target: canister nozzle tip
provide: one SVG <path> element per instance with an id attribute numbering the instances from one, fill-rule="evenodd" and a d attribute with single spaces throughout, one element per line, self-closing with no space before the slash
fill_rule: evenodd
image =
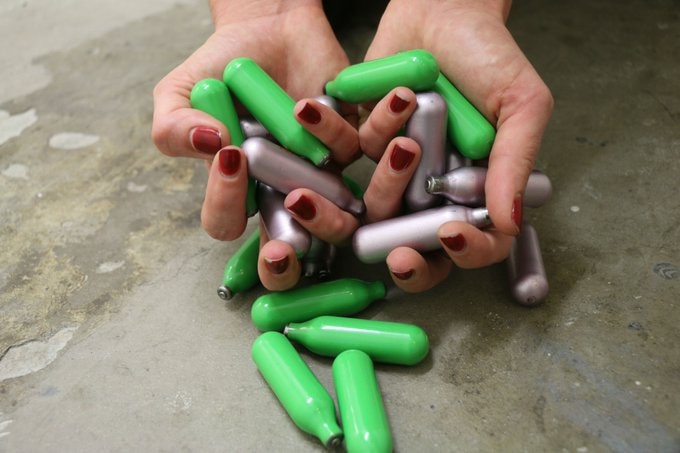
<path id="1" fill-rule="evenodd" d="M 217 293 L 220 298 L 224 300 L 230 300 L 234 295 L 233 291 L 229 288 L 228 287 L 223 285 L 218 288 Z"/>

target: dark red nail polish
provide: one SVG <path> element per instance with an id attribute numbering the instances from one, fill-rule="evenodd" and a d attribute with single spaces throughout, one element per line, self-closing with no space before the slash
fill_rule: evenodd
<path id="1" fill-rule="evenodd" d="M 314 205 L 308 197 L 302 195 L 292 204 L 287 208 L 297 216 L 307 221 L 311 220 L 315 217 L 316 213 L 316 209 Z"/>
<path id="2" fill-rule="evenodd" d="M 395 93 L 392 98 L 389 104 L 389 109 L 394 113 L 401 113 L 407 108 L 410 103 L 411 102 L 400 97 Z"/>
<path id="3" fill-rule="evenodd" d="M 288 255 L 283 257 L 275 260 L 271 260 L 267 258 L 264 258 L 264 262 L 266 267 L 271 273 L 276 274 L 282 274 L 287 268 L 289 263 L 289 259 Z"/>
<path id="4" fill-rule="evenodd" d="M 398 272 L 392 271 L 392 273 L 397 279 L 402 280 L 407 280 L 412 277 L 414 273 L 413 269 L 403 272 Z"/>
<path id="5" fill-rule="evenodd" d="M 241 160 L 241 156 L 238 150 L 233 148 L 223 148 L 219 153 L 218 160 L 219 158 L 219 168 L 222 174 L 226 176 L 231 176 L 238 172 L 240 166 Z"/>
<path id="6" fill-rule="evenodd" d="M 519 195 L 514 198 L 511 214 L 511 218 L 519 230 L 521 230 L 522 218 L 523 214 L 522 212 L 523 208 L 522 199 L 520 195 Z"/>
<path id="7" fill-rule="evenodd" d="M 309 103 L 306 103 L 302 109 L 297 115 L 304 121 L 311 124 L 318 124 L 321 120 L 321 115 L 319 111 Z"/>
<path id="8" fill-rule="evenodd" d="M 389 159 L 389 163 L 391 168 L 396 171 L 400 171 L 404 169 L 410 165 L 414 158 L 415 154 L 408 150 L 403 148 L 397 144 L 395 144 L 393 151 Z"/>
<path id="9" fill-rule="evenodd" d="M 460 252 L 465 249 L 467 244 L 465 239 L 462 234 L 458 234 L 454 236 L 444 237 L 441 238 L 442 242 L 446 245 L 447 248 L 454 252 Z"/>
<path id="10" fill-rule="evenodd" d="M 195 150 L 206 153 L 213 154 L 217 153 L 222 147 L 221 138 L 218 131 L 210 128 L 200 127 L 196 127 L 192 132 L 190 137 L 191 143 Z"/>

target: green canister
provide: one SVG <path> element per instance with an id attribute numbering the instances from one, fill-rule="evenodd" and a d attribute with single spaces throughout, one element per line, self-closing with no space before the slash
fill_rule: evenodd
<path id="1" fill-rule="evenodd" d="M 219 80 L 211 78 L 207 78 L 196 83 L 192 89 L 190 96 L 190 102 L 192 107 L 210 115 L 218 120 L 226 127 L 230 134 L 231 144 L 238 146 L 242 144 L 245 139 L 235 107 L 230 93 L 225 83 Z M 249 177 L 248 184 L 248 190 L 246 200 L 246 212 L 249 217 L 253 215 L 257 212 L 256 194 L 256 185 L 253 179 Z"/>
<path id="2" fill-rule="evenodd" d="M 407 87 L 415 91 L 431 90 L 440 72 L 436 59 L 427 51 L 420 49 L 414 49 L 397 53 L 386 57 L 367 61 L 350 66 L 338 73 L 335 79 L 327 83 L 325 87 L 326 94 L 341 100 L 352 103 L 359 103 L 382 98 L 393 89 L 400 86 Z"/>
<path id="3" fill-rule="evenodd" d="M 255 326 L 262 331 L 281 331 L 287 324 L 295 322 L 303 322 L 322 315 L 348 316 L 360 312 L 373 302 L 384 297 L 386 290 L 384 284 L 380 281 L 369 282 L 351 278 L 344 278 L 279 292 L 273 292 L 259 297 L 251 307 L 251 318 Z"/>
<path id="4" fill-rule="evenodd" d="M 246 108 L 271 134 L 283 147 L 300 156 L 308 159 L 318 166 L 324 166 L 330 158 L 330 153 L 326 146 L 295 120 L 294 111 L 295 102 L 254 60 L 244 57 L 233 59 L 226 67 L 223 76 L 227 87 Z"/>
<path id="5" fill-rule="evenodd" d="M 223 284 L 219 287 L 217 292 L 219 297 L 225 300 L 229 300 L 236 294 L 250 289 L 259 283 L 258 269 L 257 269 L 259 253 L 260 231 L 258 227 L 241 245 L 237 251 L 229 258 L 225 266 L 223 277 Z"/>
<path id="6" fill-rule="evenodd" d="M 291 343 L 280 332 L 266 332 L 258 337 L 254 342 L 252 348 L 252 358 L 261 374 L 295 424 L 303 431 L 315 436 L 327 447 L 336 447 L 341 444 L 343 433 L 336 420 L 335 407 L 332 398 L 297 352 Z"/>
<path id="7" fill-rule="evenodd" d="M 349 453 L 388 453 L 392 451 L 393 445 L 389 424 L 383 401 L 371 358 L 365 353 L 358 350 L 347 350 L 339 355 L 334 361 L 332 367 L 333 377 L 344 435 L 346 448 Z"/>
<path id="8" fill-rule="evenodd" d="M 429 349 L 429 342 L 428 337 L 424 330 L 417 326 L 403 323 L 334 316 L 321 316 L 302 323 L 291 323 L 286 326 L 283 333 L 290 339 L 304 346 L 314 353 L 325 356 L 334 357 L 349 349 L 358 349 L 369 355 L 373 361 L 392 364 L 405 365 L 414 365 L 420 362 L 427 356 Z"/>
<path id="9" fill-rule="evenodd" d="M 474 160 L 486 158 L 489 154 L 495 138 L 496 133 L 495 129 L 489 122 L 460 92 L 443 74 L 439 74 L 435 84 L 433 90 L 443 97 L 448 107 L 448 126 L 447 131 L 450 141 L 462 155 Z"/>

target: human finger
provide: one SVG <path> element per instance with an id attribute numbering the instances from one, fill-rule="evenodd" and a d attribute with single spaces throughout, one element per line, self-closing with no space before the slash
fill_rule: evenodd
<path id="1" fill-rule="evenodd" d="M 191 108 L 190 103 L 191 90 L 196 82 L 181 65 L 166 76 L 155 87 L 153 93 L 154 108 L 152 126 L 152 138 L 157 148 L 164 154 L 171 156 L 180 156 L 210 159 L 225 145 L 230 143 L 229 133 L 226 127 L 218 120 L 204 112 Z"/>
<path id="2" fill-rule="evenodd" d="M 445 251 L 458 267 L 467 269 L 484 267 L 501 261 L 506 258 L 509 252 L 513 237 L 492 228 L 481 230 L 469 224 L 462 222 L 447 222 L 440 227 L 437 233 Z"/>
<path id="3" fill-rule="evenodd" d="M 387 265 L 393 280 L 398 287 L 407 292 L 413 293 L 425 291 L 433 287 L 446 278 L 453 266 L 451 260 L 439 251 L 428 253 L 426 256 L 422 255 L 415 250 L 407 247 L 399 247 L 390 252 L 386 260 Z"/>
<path id="4" fill-rule="evenodd" d="M 367 223 L 371 223 L 392 217 L 400 212 L 403 194 L 417 168 L 421 155 L 421 148 L 415 140 L 405 137 L 396 137 L 390 143 L 375 169 L 364 195 L 364 201 L 366 205 L 366 212 L 365 219 Z"/>
<path id="5" fill-rule="evenodd" d="M 345 167 L 360 157 L 359 138 L 357 130 L 338 112 L 316 99 L 306 98 L 297 102 L 294 108 L 295 117 L 305 128 L 329 148 L 332 160 L 340 166 Z"/>
<path id="6" fill-rule="evenodd" d="M 351 214 L 343 210 L 327 199 L 308 189 L 301 188 L 291 191 L 285 199 L 284 205 L 299 223 L 315 236 L 320 239 L 335 245 L 344 245 L 359 226 L 359 220 Z"/>
<path id="7" fill-rule="evenodd" d="M 377 103 L 359 129 L 359 139 L 362 151 L 370 158 L 376 162 L 380 159 L 391 139 L 395 137 L 416 108 L 416 94 L 411 90 L 404 87 L 396 87 Z"/>
<path id="8" fill-rule="evenodd" d="M 238 238 L 244 231 L 247 223 L 245 199 L 248 188 L 247 168 L 245 156 L 240 148 L 233 146 L 227 146 L 218 152 L 214 158 L 209 173 L 205 197 L 201 212 L 201 221 L 204 229 L 212 237 L 219 240 L 232 240 Z"/>
<path id="9" fill-rule="evenodd" d="M 258 259 L 258 273 L 260 280 L 264 287 L 271 291 L 280 291 L 289 289 L 296 285 L 300 277 L 301 271 L 300 265 L 293 248 L 285 242 L 278 240 L 267 240 L 266 235 L 261 235 L 261 247 Z"/>
<path id="10" fill-rule="evenodd" d="M 523 208 L 522 197 L 530 174 L 534 167 L 535 157 L 538 153 L 543 135 L 553 108 L 553 99 L 550 91 L 531 67 L 527 67 L 521 77 L 526 80 L 518 80 L 517 85 L 511 89 L 514 93 L 507 93 L 507 100 L 502 101 L 496 137 L 489 158 L 489 166 L 485 186 L 486 202 L 490 216 L 496 228 L 506 234 L 518 235 L 522 224 L 522 212 Z"/>

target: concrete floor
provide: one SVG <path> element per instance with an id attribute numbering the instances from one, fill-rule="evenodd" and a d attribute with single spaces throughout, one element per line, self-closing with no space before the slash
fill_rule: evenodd
<path id="1" fill-rule="evenodd" d="M 204 40 L 211 28 L 205 0 L 103 1 L 6 0 L 0 4 L 0 358 L 0 451 L 274 451 L 285 452 L 322 451 L 320 443 L 294 427 L 250 361 L 250 347 L 258 332 L 249 320 L 249 304 L 264 291 L 259 288 L 224 304 L 215 294 L 226 260 L 240 243 L 215 242 L 202 231 L 198 217 L 207 175 L 199 162 L 162 157 L 149 140 L 153 84 Z M 553 181 L 556 193 L 549 204 L 525 215 L 539 233 L 552 289 L 547 303 L 531 310 L 518 305 L 510 298 L 504 265 L 454 273 L 447 282 L 424 294 L 410 296 L 395 290 L 360 316 L 419 324 L 431 337 L 431 353 L 424 363 L 412 368 L 381 365 L 376 367 L 398 452 L 487 451 L 680 452 L 680 272 L 680 198 L 676 195 L 680 163 L 680 4 L 675 1 L 516 2 L 509 23 L 518 41 L 553 91 L 557 105 L 537 164 Z M 384 266 L 357 266 L 347 251 L 340 258 L 336 275 L 388 280 Z M 356 20 L 341 36 L 358 59 L 371 34 L 371 21 Z M 305 359 L 333 394 L 330 361 L 302 352 Z"/>

